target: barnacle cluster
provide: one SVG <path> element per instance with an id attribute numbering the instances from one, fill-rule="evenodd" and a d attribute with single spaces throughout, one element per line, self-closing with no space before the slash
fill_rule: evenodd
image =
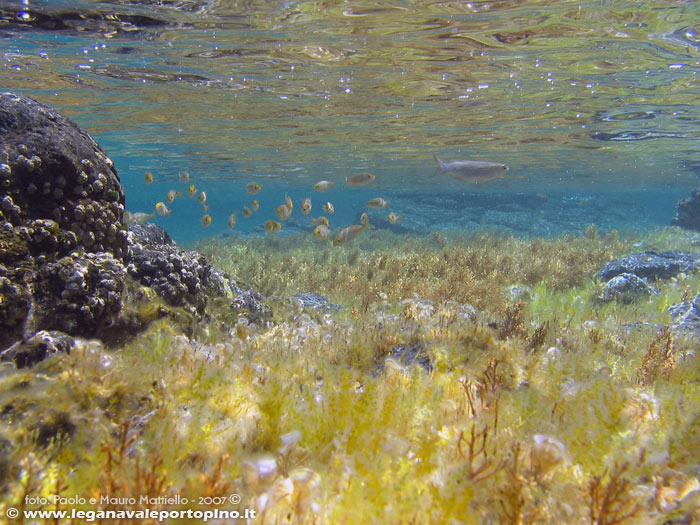
<path id="1" fill-rule="evenodd" d="M 632 303 L 595 301 L 600 286 L 591 279 L 603 263 L 625 251 L 636 240 L 590 230 L 581 236 L 555 240 L 520 240 L 487 235 L 465 237 L 436 235 L 428 242 L 372 231 L 355 246 L 328 248 L 301 239 L 240 239 L 197 246 L 222 267 L 265 294 L 273 315 L 264 322 L 244 316 L 226 326 L 203 319 L 197 333 L 182 334 L 165 317 L 115 351 L 95 341 L 76 338 L 69 352 L 61 352 L 27 370 L 5 363 L 0 370 L 0 461 L 4 508 L 22 506 L 26 497 L 59 493 L 101 500 L 89 509 L 141 509 L 140 497 L 221 497 L 240 494 L 238 509 L 256 508 L 258 523 L 334 523 L 343 522 L 430 523 L 613 523 L 692 522 L 700 519 L 698 464 L 700 433 L 697 334 L 672 328 L 668 307 L 694 296 L 700 289 L 700 278 L 690 275 L 654 284 L 660 292 Z M 289 300 L 294 294 L 314 291 L 342 308 L 318 308 L 319 301 Z M 645 242 L 666 244 L 663 232 Z M 164 505 L 168 510 L 193 506 Z M 512 295 L 513 287 L 528 291 Z"/>

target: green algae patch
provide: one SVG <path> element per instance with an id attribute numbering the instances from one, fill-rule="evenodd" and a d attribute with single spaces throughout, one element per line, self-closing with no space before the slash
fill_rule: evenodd
<path id="1" fill-rule="evenodd" d="M 281 248 L 256 239 L 210 248 L 208 253 L 226 270 L 271 295 L 273 316 L 265 327 L 216 315 L 184 334 L 166 317 L 155 316 L 149 327 L 120 348 L 108 349 L 98 342 L 79 340 L 74 350 L 20 371 L 6 364 L 0 369 L 0 468 L 4 472 L 2 512 L 53 494 L 97 500 L 84 510 L 206 510 L 236 493 L 241 501 L 215 507 L 237 510 L 254 509 L 259 523 L 336 523 L 345 521 L 399 523 L 633 523 L 699 519 L 697 447 L 700 394 L 695 334 L 671 328 L 666 304 L 697 295 L 700 282 L 694 274 L 654 284 L 661 293 L 628 305 L 596 303 L 593 277 L 602 264 L 630 250 L 636 240 L 590 230 L 581 236 L 549 241 L 486 237 L 435 237 L 428 243 L 382 236 L 382 247 L 356 252 L 353 247 L 327 248 L 296 239 Z M 287 299 L 296 292 L 326 293 L 341 309 L 312 310 Z M 514 285 L 528 288 L 528 295 L 508 295 Z M 444 284 L 460 275 L 468 281 Z"/>

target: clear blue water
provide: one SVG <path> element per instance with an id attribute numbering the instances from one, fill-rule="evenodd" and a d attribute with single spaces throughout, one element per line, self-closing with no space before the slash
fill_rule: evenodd
<path id="1" fill-rule="evenodd" d="M 332 228 L 353 224 L 369 198 L 384 196 L 408 232 L 495 227 L 520 235 L 553 235 L 578 231 L 593 222 L 603 229 L 648 229 L 668 224 L 678 199 L 689 194 L 700 174 L 698 93 L 700 6 L 698 2 L 541 2 L 524 5 L 514 2 L 312 2 L 156 1 L 72 2 L 4 1 L 0 6 L 0 88 L 34 97 L 59 109 L 91 133 L 114 160 L 132 211 L 148 211 L 172 189 L 183 189 L 177 175 L 188 169 L 197 188 L 207 190 L 212 226 L 201 228 L 202 206 L 190 199 L 176 199 L 170 216 L 155 219 L 180 242 L 228 232 L 227 219 L 234 210 L 239 215 L 234 234 L 262 234 L 262 226 L 288 193 L 298 207 L 290 221 L 305 229 L 310 221 L 297 212 L 303 197 L 313 197 L 314 215 L 327 200 L 335 205 Z M 505 178 L 477 184 L 433 177 L 435 152 L 444 158 L 489 160 L 506 163 L 511 169 Z M 254 199 L 243 190 L 250 180 L 261 184 L 260 209 L 251 219 L 243 219 L 240 209 Z M 344 188 L 345 176 L 369 170 L 378 180 L 366 188 Z M 322 178 L 337 182 L 334 189 L 321 195 L 312 191 L 313 184 Z M 155 174 L 155 183 L 147 187 L 142 179 L 147 170 Z M 286 224 L 282 233 L 300 231 Z"/>

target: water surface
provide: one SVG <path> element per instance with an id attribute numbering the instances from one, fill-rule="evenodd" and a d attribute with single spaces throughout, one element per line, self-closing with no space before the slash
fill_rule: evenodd
<path id="1" fill-rule="evenodd" d="M 523 234 L 556 234 L 596 222 L 604 228 L 651 227 L 670 222 L 675 201 L 695 187 L 700 166 L 697 92 L 700 54 L 700 6 L 697 1 L 597 2 L 312 1 L 290 2 L 205 0 L 39 1 L 4 1 L 0 6 L 0 88 L 30 95 L 59 109 L 92 133 L 114 160 L 126 190 L 128 210 L 147 211 L 176 186 L 179 172 L 189 170 L 198 188 L 207 189 L 214 223 L 204 231 L 199 222 L 202 211 L 195 201 L 175 200 L 172 216 L 160 220 L 178 240 L 188 240 L 226 230 L 227 216 L 252 200 L 243 189 L 249 180 L 262 183 L 261 212 L 236 227 L 242 232 L 258 232 L 288 192 L 296 201 L 312 195 L 317 210 L 331 197 L 337 209 L 337 227 L 352 223 L 367 197 L 385 196 L 408 228 L 424 231 L 441 213 L 439 206 L 422 207 L 424 197 L 432 202 L 446 196 L 447 218 L 439 228 L 471 228 L 491 222 L 477 202 L 518 202 L 518 195 L 543 195 L 547 201 L 538 211 L 548 222 L 547 228 L 521 228 Z M 506 178 L 478 184 L 433 178 L 435 153 L 446 159 L 480 159 L 507 163 L 511 168 Z M 361 170 L 374 173 L 378 180 L 365 193 L 343 188 L 344 178 Z M 334 193 L 314 194 L 310 188 L 321 178 L 337 182 Z M 142 184 L 145 170 L 153 171 L 157 181 L 149 187 Z M 566 202 L 581 202 L 569 219 Z M 595 200 L 599 206 L 583 213 L 579 210 Z"/>

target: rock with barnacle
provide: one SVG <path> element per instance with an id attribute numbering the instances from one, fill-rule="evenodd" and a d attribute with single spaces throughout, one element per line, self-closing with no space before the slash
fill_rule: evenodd
<path id="1" fill-rule="evenodd" d="M 210 297 L 228 298 L 225 311 L 235 318 L 243 312 L 252 323 L 270 314 L 256 292 L 241 289 L 234 281 L 213 268 L 202 254 L 180 250 L 163 230 L 151 225 L 135 225 L 129 233 L 122 225 L 125 195 L 113 164 L 97 143 L 74 123 L 54 110 L 30 98 L 10 93 L 0 93 L 0 350 L 20 341 L 28 342 L 38 331 L 60 330 L 71 336 L 96 337 L 107 343 L 115 343 L 136 332 L 153 319 L 170 314 L 186 323 L 207 316 L 206 308 Z M 180 307 L 187 315 L 181 316 L 174 311 Z M 26 360 L 29 365 L 38 360 L 33 358 Z"/>
<path id="2" fill-rule="evenodd" d="M 10 93 L 0 93 L 0 322 L 0 348 L 4 348 L 16 341 L 27 338 L 40 329 L 65 329 L 73 335 L 88 335 L 118 311 L 120 286 L 113 283 L 123 281 L 124 269 L 113 268 L 109 293 L 91 294 L 105 285 L 104 279 L 82 283 L 63 281 L 50 272 L 66 266 L 95 268 L 107 263 L 104 257 L 119 259 L 125 252 L 127 237 L 121 226 L 124 203 L 124 193 L 112 162 L 94 140 L 74 123 L 54 110 L 30 98 Z M 84 259 L 88 254 L 106 254 L 100 261 Z M 93 317 L 93 322 L 83 325 L 81 321 Z"/>
<path id="3" fill-rule="evenodd" d="M 87 252 L 110 252 L 120 257 L 126 246 L 126 235 L 121 228 L 125 196 L 113 163 L 93 138 L 71 121 L 54 110 L 30 98 L 10 93 L 1 93 L 0 99 L 0 207 L 6 220 L 14 227 L 29 226 L 36 220 L 52 220 L 51 235 L 61 238 L 61 232 L 72 232 Z"/>
<path id="4" fill-rule="evenodd" d="M 154 223 L 131 225 L 128 233 L 127 268 L 129 275 L 143 285 L 151 288 L 171 306 L 181 307 L 194 316 L 200 318 L 207 314 L 207 307 L 210 298 L 225 298 L 228 303 L 226 307 L 230 313 L 244 315 L 252 322 L 259 324 L 261 320 L 270 316 L 270 309 L 263 304 L 261 296 L 252 290 L 246 289 L 229 276 L 212 267 L 204 255 L 194 251 L 182 251 L 164 230 Z"/>

